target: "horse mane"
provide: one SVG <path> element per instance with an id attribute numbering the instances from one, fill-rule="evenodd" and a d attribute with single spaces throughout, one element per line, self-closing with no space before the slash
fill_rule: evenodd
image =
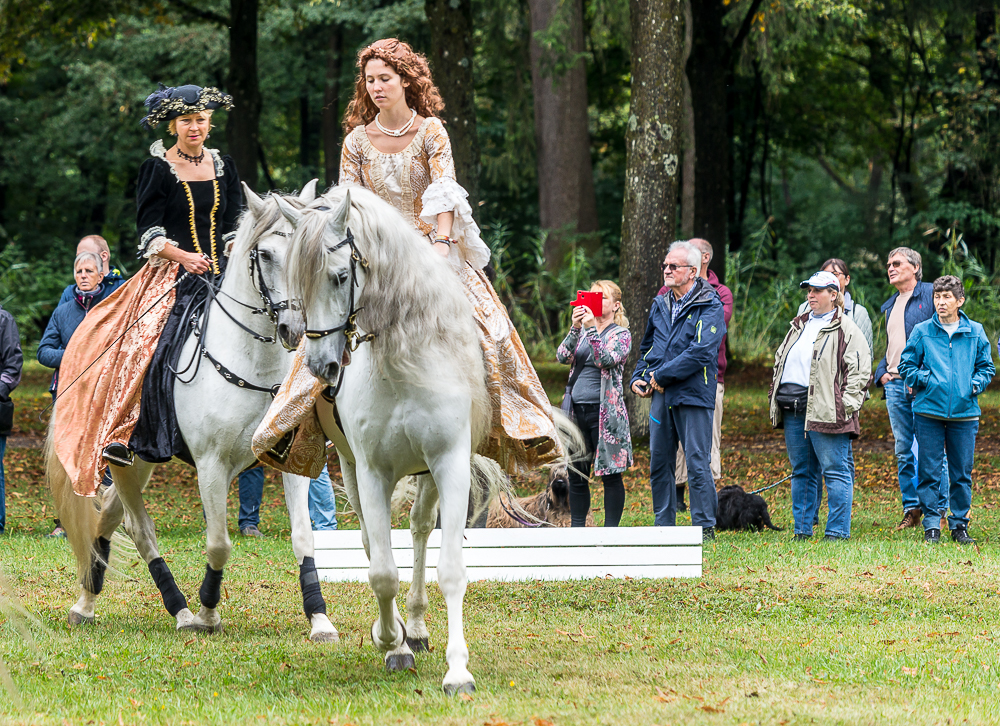
<path id="1" fill-rule="evenodd" d="M 276 225 L 283 216 L 276 200 L 277 193 L 272 192 L 261 198 L 266 208 L 263 218 L 256 218 L 248 207 L 241 215 L 236 226 L 236 235 L 233 240 L 231 249 L 228 254 L 230 260 L 245 258 L 258 243 L 263 235 Z M 296 209 L 302 209 L 305 205 L 298 199 L 297 195 L 283 195 L 283 199 Z"/>
<path id="2" fill-rule="evenodd" d="M 364 331 L 377 333 L 371 344 L 373 355 L 380 371 L 394 373 L 407 383 L 425 387 L 436 386 L 438 379 L 427 375 L 428 370 L 435 370 L 448 377 L 467 378 L 471 391 L 485 394 L 482 357 L 474 325 L 473 312 L 456 275 L 444 259 L 433 252 L 428 241 L 393 207 L 371 192 L 358 187 L 333 187 L 310 207 L 322 204 L 337 208 L 349 190 L 351 202 L 348 222 L 360 254 L 368 261 L 368 269 L 358 268 L 365 276 L 364 288 L 356 302 L 358 326 Z M 316 263 L 328 254 L 326 245 L 341 241 L 323 239 L 328 214 L 315 214 L 307 207 L 289 252 L 288 276 L 292 297 L 301 298 L 306 308 L 328 285 L 326 265 Z"/>

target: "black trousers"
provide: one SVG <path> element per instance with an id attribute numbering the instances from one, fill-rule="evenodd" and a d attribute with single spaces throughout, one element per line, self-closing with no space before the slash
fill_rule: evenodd
<path id="1" fill-rule="evenodd" d="M 588 449 L 587 458 L 573 463 L 573 467 L 582 473 L 578 473 L 571 468 L 569 475 L 569 497 L 571 513 L 571 523 L 573 527 L 585 527 L 587 515 L 590 509 L 590 489 L 588 480 L 599 441 L 599 414 L 600 404 L 573 404 L 574 412 L 577 425 L 580 429 Z M 622 474 L 616 473 L 601 476 L 604 488 L 605 527 L 618 527 L 623 512 L 625 496 Z"/>

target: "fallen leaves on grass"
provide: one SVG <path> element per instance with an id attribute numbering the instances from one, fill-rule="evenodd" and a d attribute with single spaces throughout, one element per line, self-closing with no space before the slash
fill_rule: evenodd
<path id="1" fill-rule="evenodd" d="M 657 695 L 653 697 L 656 701 L 664 703 L 671 703 L 677 700 L 678 697 L 675 691 L 664 692 L 660 687 L 656 686 Z"/>
<path id="2" fill-rule="evenodd" d="M 596 636 L 588 635 L 583 632 L 582 625 L 578 625 L 578 632 L 570 632 L 558 629 L 554 629 L 558 634 L 567 636 L 572 642 L 577 642 L 575 638 L 592 639 L 598 637 Z"/>
<path id="3" fill-rule="evenodd" d="M 464 701 L 470 702 L 474 700 L 472 696 L 466 693 L 462 693 L 461 695 L 460 693 L 460 698 Z"/>
<path id="4" fill-rule="evenodd" d="M 697 707 L 705 712 L 712 713 L 725 713 L 725 709 L 722 707 L 731 699 L 727 698 L 714 706 L 707 704 L 703 704 Z"/>
<path id="5" fill-rule="evenodd" d="M 532 720 L 535 726 L 554 726 L 553 722 L 547 720 L 539 717 L 532 717 Z"/>

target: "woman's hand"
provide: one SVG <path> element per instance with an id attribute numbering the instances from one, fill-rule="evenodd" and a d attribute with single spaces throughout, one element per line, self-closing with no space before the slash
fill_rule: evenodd
<path id="1" fill-rule="evenodd" d="M 199 255 L 195 253 L 187 253 L 179 262 L 187 272 L 198 275 L 205 273 L 210 269 L 210 263 L 203 255 Z"/>
<path id="2" fill-rule="evenodd" d="M 571 320 L 573 328 L 580 329 L 583 323 L 583 317 L 585 309 L 588 313 L 590 311 L 583 307 L 576 307 L 573 308 Z M 590 318 L 593 318 L 592 314 Z"/>
<path id="3" fill-rule="evenodd" d="M 585 328 L 596 327 L 597 321 L 591 310 L 584 305 L 577 309 L 582 311 L 582 326 Z"/>

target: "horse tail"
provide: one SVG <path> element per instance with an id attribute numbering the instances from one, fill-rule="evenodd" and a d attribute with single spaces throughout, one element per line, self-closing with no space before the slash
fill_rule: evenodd
<path id="1" fill-rule="evenodd" d="M 65 531 L 76 560 L 79 580 L 89 590 L 92 558 L 100 556 L 95 547 L 98 530 L 98 513 L 91 498 L 80 496 L 75 493 L 73 483 L 55 452 L 54 437 L 54 424 L 50 424 L 44 450 L 46 466 L 46 479 L 55 502 L 61 525 Z"/>
<path id="2" fill-rule="evenodd" d="M 538 520 L 520 506 L 516 501 L 516 494 L 511 481 L 501 466 L 494 460 L 474 453 L 471 462 L 471 482 L 468 522 L 477 522 L 489 509 L 492 499 L 500 498 L 512 508 L 516 514 L 536 523 Z"/>
<path id="3" fill-rule="evenodd" d="M 552 406 L 552 415 L 556 430 L 557 436 L 564 452 L 564 458 L 553 464 L 568 466 L 587 457 L 587 446 L 580 430 L 572 420 L 558 408 Z"/>

